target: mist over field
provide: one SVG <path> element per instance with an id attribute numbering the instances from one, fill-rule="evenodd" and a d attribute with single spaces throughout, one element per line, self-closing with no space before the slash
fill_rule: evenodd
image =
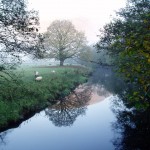
<path id="1" fill-rule="evenodd" d="M 0 0 L 0 149 L 5 150 L 84 150 L 150 150 L 150 145 L 149 141 L 150 137 L 150 0 L 27 0 Z"/>

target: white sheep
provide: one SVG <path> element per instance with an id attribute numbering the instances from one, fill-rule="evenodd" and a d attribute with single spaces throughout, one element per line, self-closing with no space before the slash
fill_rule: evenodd
<path id="1" fill-rule="evenodd" d="M 42 80 L 42 76 L 37 76 L 39 77 L 35 77 L 35 81 L 41 81 Z"/>
<path id="2" fill-rule="evenodd" d="M 55 70 L 50 71 L 53 73 L 55 73 Z"/>

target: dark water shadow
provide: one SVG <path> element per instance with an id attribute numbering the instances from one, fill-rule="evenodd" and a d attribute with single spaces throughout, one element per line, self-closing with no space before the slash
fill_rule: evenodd
<path id="1" fill-rule="evenodd" d="M 118 138 L 113 139 L 113 144 L 116 148 L 114 149 L 119 150 L 149 150 L 150 148 L 150 108 L 146 110 L 140 110 L 128 108 L 119 101 L 119 102 L 117 103 L 121 105 L 113 105 L 112 109 L 115 115 L 116 115 L 117 121 L 112 123 L 112 128 L 116 134 L 117 131 L 120 135 L 120 137 Z"/>

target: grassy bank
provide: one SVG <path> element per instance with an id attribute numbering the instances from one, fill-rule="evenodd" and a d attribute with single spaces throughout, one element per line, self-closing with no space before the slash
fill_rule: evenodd
<path id="1" fill-rule="evenodd" d="M 0 127 L 6 126 L 9 122 L 16 121 L 22 118 L 24 118 L 24 115 L 33 111 L 39 110 L 47 106 L 48 105 L 55 103 L 56 100 L 64 97 L 70 93 L 76 86 L 86 81 L 87 79 L 87 70 L 84 68 L 73 67 L 75 68 L 67 67 L 48 68 L 41 67 L 37 68 L 27 68 L 23 70 L 19 70 L 15 73 L 21 75 L 16 79 L 18 80 L 7 82 L 9 81 L 3 81 L 0 85 Z M 42 81 L 35 81 L 34 78 L 34 70 L 38 71 L 43 78 Z M 52 72 L 52 70 L 55 70 L 55 73 Z"/>

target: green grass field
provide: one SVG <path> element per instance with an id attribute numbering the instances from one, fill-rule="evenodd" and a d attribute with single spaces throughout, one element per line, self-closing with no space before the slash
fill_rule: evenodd
<path id="1" fill-rule="evenodd" d="M 20 117 L 22 118 L 27 112 L 38 110 L 43 108 L 54 103 L 57 100 L 64 97 L 70 93 L 77 85 L 84 83 L 87 79 L 88 73 L 87 69 L 79 67 L 33 67 L 31 68 L 21 68 L 15 71 L 15 74 L 17 74 L 17 80 L 19 80 L 14 82 L 12 81 L 8 82 L 8 81 L 0 83 L 0 126 L 4 126 L 8 124 L 10 121 L 14 121 L 19 119 Z M 43 78 L 41 81 L 35 81 L 34 72 L 34 71 L 38 71 L 39 73 Z M 52 72 L 52 70 L 55 70 L 55 73 Z"/>

